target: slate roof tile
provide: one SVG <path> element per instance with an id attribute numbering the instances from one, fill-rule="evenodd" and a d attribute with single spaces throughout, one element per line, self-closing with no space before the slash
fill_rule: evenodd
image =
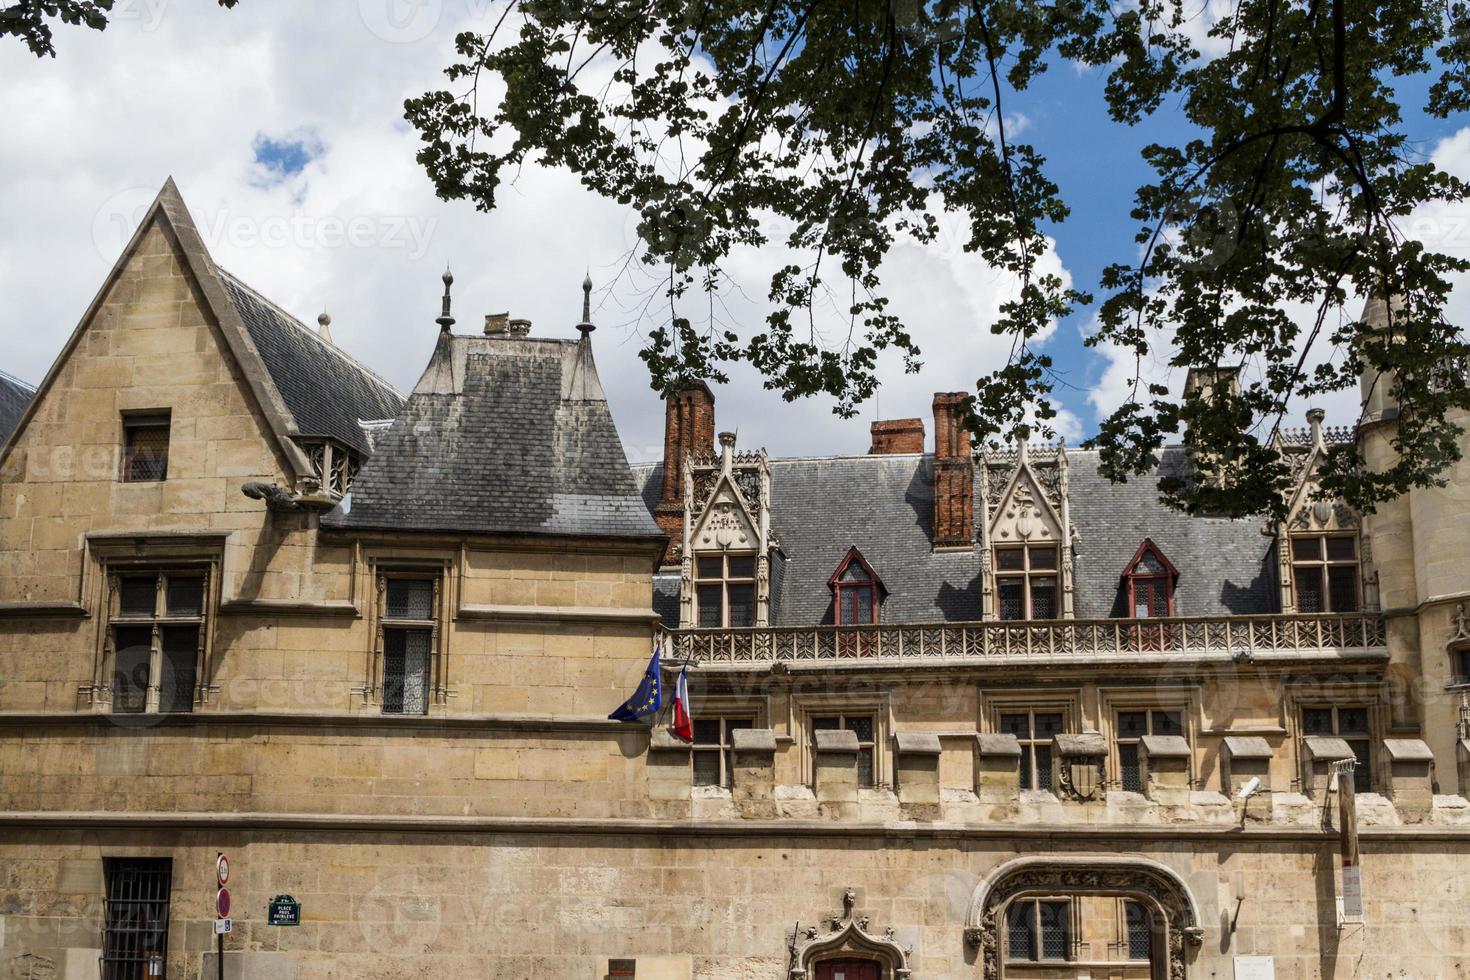
<path id="1" fill-rule="evenodd" d="M 394 387 L 230 273 L 220 269 L 220 277 L 272 381 L 294 420 L 296 430 L 302 437 L 331 437 L 366 457 L 373 449 L 359 422 L 387 419 L 397 416 L 405 401 Z"/>
<path id="2" fill-rule="evenodd" d="M 35 393 L 35 389 L 0 370 L 0 446 L 3 446 L 16 426 Z"/>

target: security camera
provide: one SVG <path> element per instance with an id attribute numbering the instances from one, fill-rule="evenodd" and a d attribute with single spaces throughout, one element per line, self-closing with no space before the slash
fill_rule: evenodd
<path id="1" fill-rule="evenodd" d="M 1260 789 L 1261 781 L 1259 777 L 1253 777 L 1243 785 L 1238 792 L 1238 800 L 1245 801 L 1251 797 Z"/>

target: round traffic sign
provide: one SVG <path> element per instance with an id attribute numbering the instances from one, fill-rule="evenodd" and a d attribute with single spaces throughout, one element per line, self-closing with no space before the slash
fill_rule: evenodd
<path id="1" fill-rule="evenodd" d="M 217 875 L 217 881 L 220 886 L 227 884 L 229 877 L 229 863 L 227 857 L 221 852 L 217 857 L 216 867 Z"/>
<path id="2" fill-rule="evenodd" d="M 217 893 L 216 900 L 216 909 L 218 918 L 228 918 L 230 913 L 231 905 L 231 895 L 228 889 L 224 887 L 220 887 Z"/>

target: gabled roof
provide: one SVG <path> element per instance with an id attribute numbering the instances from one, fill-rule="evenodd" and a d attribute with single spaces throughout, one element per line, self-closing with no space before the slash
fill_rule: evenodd
<path id="1" fill-rule="evenodd" d="M 404 398 L 393 386 L 288 313 L 226 271 L 220 270 L 222 282 L 291 418 L 298 436 L 328 436 L 366 456 L 372 451 L 360 422 L 394 418 L 404 405 Z"/>
<path id="2" fill-rule="evenodd" d="M 850 549 L 856 546 L 881 573 L 887 590 L 882 617 L 889 623 L 972 621 L 981 617 L 979 549 L 934 552 L 930 542 L 933 508 L 932 456 L 866 456 L 770 460 L 771 523 L 781 540 L 783 554 L 771 563 L 773 626 L 818 625 L 829 619 L 832 599 L 828 578 Z M 1190 466 L 1186 449 L 1174 447 L 1163 450 L 1157 473 L 1118 485 L 1101 476 L 1097 451 L 1069 449 L 1069 517 L 1077 536 L 1074 542 L 1074 608 L 1078 619 L 1099 619 L 1124 614 L 1117 568 L 1148 536 L 1178 567 L 1182 575 L 1175 595 L 1176 615 L 1197 616 L 1274 612 L 1277 601 L 1271 558 L 1274 540 L 1262 534 L 1260 520 L 1193 516 L 1171 509 L 1160 500 L 1156 484 L 1159 474 L 1185 472 Z M 677 626 L 677 576 L 659 576 L 655 582 L 655 606 L 674 615 L 664 621 Z M 662 464 L 636 466 L 648 508 L 658 502 Z M 976 499 L 977 521 L 984 504 Z"/>
<path id="3" fill-rule="evenodd" d="M 170 232 L 178 247 L 181 263 L 195 281 L 206 314 L 214 320 L 276 442 L 276 446 L 298 478 L 313 475 L 310 460 L 296 438 L 330 435 L 363 452 L 369 447 L 355 421 L 394 415 L 403 398 L 388 384 L 341 351 L 329 350 L 308 328 L 223 271 L 212 259 L 172 178 L 168 178 L 40 386 L 31 406 L 36 405 L 70 356 L 117 278 L 130 263 L 148 228 L 157 220 Z M 27 422 L 33 409 L 28 408 L 0 452 L 2 462 L 16 433 Z"/>
<path id="4" fill-rule="evenodd" d="M 1168 558 L 1152 539 L 1146 537 L 1132 557 L 1124 566 L 1119 577 L 1127 577 L 1146 554 L 1151 554 L 1159 561 L 1165 572 L 1171 579 L 1177 580 L 1179 572 Z"/>
<path id="5" fill-rule="evenodd" d="M 4 444 L 24 413 L 35 393 L 35 389 L 16 378 L 0 371 L 0 447 Z"/>
<path id="6" fill-rule="evenodd" d="M 856 563 L 865 576 L 865 582 L 870 581 L 886 593 L 887 589 L 882 580 L 857 547 L 853 545 L 828 579 L 828 587 L 834 589 L 841 583 L 850 566 Z"/>
<path id="7" fill-rule="evenodd" d="M 376 451 L 358 475 L 342 506 L 323 517 L 323 526 L 342 528 L 632 538 L 661 543 L 664 539 L 638 492 L 593 363 L 590 341 L 453 335 L 445 332 L 408 403 L 389 428 L 375 436 Z"/>

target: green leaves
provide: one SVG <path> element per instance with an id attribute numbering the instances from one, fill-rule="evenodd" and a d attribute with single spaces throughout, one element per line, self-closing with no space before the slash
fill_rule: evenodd
<path id="1" fill-rule="evenodd" d="M 1454 413 L 1470 406 L 1464 373 L 1441 367 L 1467 355 L 1459 329 L 1443 320 L 1449 278 L 1467 264 L 1406 240 L 1394 224 L 1426 204 L 1462 201 L 1465 186 L 1414 155 L 1401 126 L 1395 78 L 1434 71 L 1428 109 L 1445 115 L 1466 105 L 1464 8 L 1398 0 L 1242 0 L 1210 33 L 1217 56 L 1196 52 L 1182 0 L 1149 0 L 1121 9 L 1097 0 L 607 0 L 593 3 L 518 2 L 491 33 L 461 35 L 445 89 L 408 101 L 405 112 L 424 140 L 419 156 L 441 195 L 492 208 L 501 179 L 529 160 L 569 169 L 589 188 L 637 210 L 640 260 L 659 275 L 672 311 L 669 324 L 650 330 L 643 356 L 655 388 L 668 393 L 690 378 L 722 379 L 730 362 L 749 362 L 787 399 L 825 393 L 847 415 L 876 390 L 878 353 L 897 349 L 911 370 L 921 355 L 905 324 L 887 310 L 879 269 L 896 241 L 934 242 L 941 209 L 965 222 L 964 248 L 1014 276 L 1018 289 L 990 330 L 1011 339 L 1011 358 L 979 379 L 965 421 L 978 442 L 1026 432 L 1053 417 L 1051 362 L 1032 345 L 1051 324 L 1093 299 L 1036 268 L 1049 246 L 1044 230 L 1069 212 L 1036 149 L 1016 142 L 1006 123 L 1038 74 L 1065 62 L 1105 71 L 1108 113 L 1120 125 L 1134 124 L 1164 105 L 1180 106 L 1199 138 L 1143 151 L 1156 177 L 1136 192 L 1139 253 L 1106 269 L 1093 344 L 1119 346 L 1143 362 L 1238 367 L 1242 383 L 1176 396 L 1138 376 L 1131 399 L 1101 423 L 1094 443 L 1115 480 L 1151 470 L 1164 442 L 1184 440 L 1197 465 L 1160 483 L 1165 498 L 1183 509 L 1238 514 L 1279 510 L 1289 475 L 1272 438 L 1293 400 L 1356 387 L 1363 370 L 1381 372 L 1400 420 L 1394 450 L 1367 464 L 1356 447 L 1334 447 L 1321 486 L 1364 509 L 1408 487 L 1432 483 L 1456 452 Z M 771 314 L 742 332 L 693 328 L 677 311 L 695 293 L 721 290 L 730 262 L 769 254 Z M 1367 297 L 1395 296 L 1390 322 L 1362 320 L 1354 307 Z M 821 304 L 845 314 L 847 329 L 822 329 L 817 316 Z M 505 84 L 502 98 L 479 100 L 487 77 Z"/>
<path id="2" fill-rule="evenodd" d="M 53 40 L 52 22 L 57 20 L 66 25 L 83 26 L 100 31 L 107 27 L 116 0 L 11 0 L 7 6 L 0 6 L 0 37 L 13 36 L 20 37 L 37 57 L 56 56 Z M 240 0 L 217 0 L 221 7 L 233 8 Z"/>

